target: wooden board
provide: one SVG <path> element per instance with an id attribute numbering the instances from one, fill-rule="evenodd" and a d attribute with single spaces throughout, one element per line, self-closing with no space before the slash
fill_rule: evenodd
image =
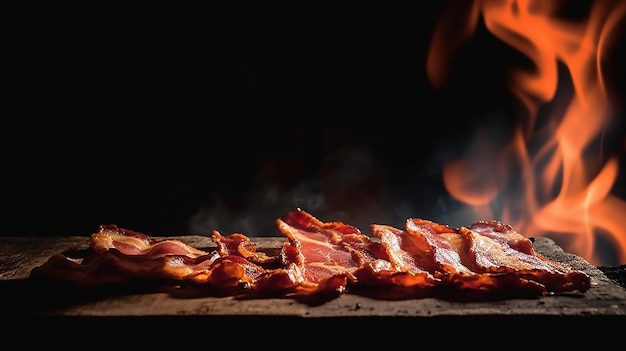
<path id="1" fill-rule="evenodd" d="M 15 237 L 2 237 L 0 241 L 0 300 L 0 313 L 15 325 L 16 320 L 30 325 L 34 321 L 49 323 L 50 319 L 74 323 L 74 328 L 88 321 L 107 319 L 128 320 L 150 317 L 156 319 L 168 317 L 209 320 L 218 319 L 273 320 L 320 321 L 337 320 L 370 321 L 409 319 L 411 323 L 426 322 L 432 324 L 471 318 L 554 317 L 562 321 L 567 317 L 575 317 L 584 321 L 612 318 L 622 318 L 626 316 L 626 291 L 607 278 L 602 272 L 578 256 L 565 252 L 549 238 L 536 238 L 534 245 L 538 252 L 554 260 L 568 264 L 589 274 L 592 279 L 592 288 L 584 293 L 565 294 L 527 299 L 508 299 L 493 301 L 457 301 L 435 298 L 425 298 L 395 301 L 381 300 L 358 295 L 346 294 L 320 305 L 312 306 L 289 299 L 238 299 L 234 297 L 219 297 L 203 295 L 187 288 L 165 287 L 147 292 L 115 292 L 82 298 L 78 296 L 64 296 L 56 291 L 46 291 L 45 287 L 34 286 L 29 279 L 30 270 L 42 264 L 53 254 L 85 250 L 88 243 L 86 237 L 34 238 Z M 277 252 L 285 238 L 260 238 L 252 238 L 264 252 Z M 208 236 L 192 236 L 175 237 L 197 248 L 208 249 L 215 247 Z"/>

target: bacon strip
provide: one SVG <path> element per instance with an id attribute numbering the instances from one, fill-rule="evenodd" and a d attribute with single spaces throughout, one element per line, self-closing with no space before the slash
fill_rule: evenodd
<path id="1" fill-rule="evenodd" d="M 403 274 L 393 274 L 387 278 L 391 284 L 407 287 L 421 288 L 438 284 L 441 281 L 430 272 L 434 272 L 432 257 L 427 256 L 426 248 L 423 242 L 416 240 L 405 232 L 397 228 L 386 225 L 373 224 L 371 228 L 372 233 L 381 240 L 382 245 L 385 249 L 393 270 Z"/>
<path id="2" fill-rule="evenodd" d="M 473 223 L 469 228 L 461 227 L 459 233 L 468 240 L 470 247 L 469 252 L 475 260 L 476 266 L 484 272 L 500 273 L 505 272 L 514 274 L 522 279 L 527 279 L 542 285 L 546 292 L 562 292 L 578 290 L 585 293 L 590 287 L 590 277 L 583 272 L 575 270 L 569 266 L 549 259 L 535 252 L 530 240 L 514 230 L 509 226 L 496 221 L 482 222 Z"/>
<path id="3" fill-rule="evenodd" d="M 304 279 L 298 288 L 300 294 L 322 294 L 331 293 L 342 294 L 346 288 L 348 279 L 355 280 L 354 273 L 366 258 L 350 252 L 344 249 L 343 244 L 344 237 L 349 238 L 354 235 L 363 235 L 357 228 L 340 222 L 330 222 L 324 223 L 306 212 L 298 209 L 289 213 L 285 216 L 276 220 L 276 224 L 279 230 L 288 238 L 289 242 L 284 245 L 281 254 L 283 264 L 301 272 Z M 332 284 L 327 284 L 330 278 L 336 278 L 331 280 Z"/>
<path id="4" fill-rule="evenodd" d="M 145 234 L 119 227 L 115 225 L 100 225 L 98 231 L 90 236 L 90 250 L 96 254 L 115 249 L 124 254 L 129 255 L 135 255 L 154 258 L 169 255 L 182 255 L 194 258 L 207 255 L 208 253 L 185 244 L 177 240 L 157 240 Z"/>
<path id="5" fill-rule="evenodd" d="M 103 225 L 90 238 L 89 255 L 83 259 L 71 259 L 61 254 L 53 256 L 45 265 L 35 268 L 30 274 L 34 276 L 47 276 L 83 287 L 94 287 L 136 281 L 166 281 L 185 282 L 212 287 L 219 291 L 233 291 L 239 288 L 245 289 L 253 285 L 267 270 L 242 256 L 231 254 L 225 249 L 228 245 L 214 237 L 222 251 L 205 252 L 175 239 L 156 240 L 144 234 L 112 225 Z M 225 241 L 232 243 L 240 237 L 234 236 Z M 257 256 L 263 258 L 263 254 Z"/>
<path id="6" fill-rule="evenodd" d="M 128 255 L 116 250 L 108 250 L 93 256 L 89 260 L 73 259 L 62 254 L 53 255 L 44 265 L 34 268 L 31 272 L 32 277 L 42 277 L 84 288 L 93 288 L 102 286 L 132 282 L 159 281 L 163 280 L 172 281 L 197 281 L 197 277 L 200 277 L 200 272 L 211 270 L 211 266 L 218 256 L 210 254 L 193 258 L 182 255 L 168 255 L 151 257 L 139 255 Z M 204 283 L 208 279 L 202 279 Z"/>
<path id="7" fill-rule="evenodd" d="M 485 221 L 477 222 L 468 227 L 461 227 L 456 230 L 422 219 L 408 219 L 406 223 L 407 232 L 412 235 L 423 238 L 433 253 L 433 260 L 440 265 L 441 271 L 440 277 L 445 277 L 446 282 L 462 289 L 466 289 L 499 292 L 521 292 L 541 295 L 554 292 L 577 291 L 584 292 L 590 288 L 589 276 L 566 265 L 552 261 L 535 252 L 529 239 L 516 232 L 509 226 L 497 221 Z"/>
<path id="8" fill-rule="evenodd" d="M 385 247 L 362 233 L 359 229 L 341 222 L 323 222 L 304 211 L 298 209 L 275 221 L 281 231 L 290 241 L 283 246 L 282 255 L 284 265 L 290 265 L 303 274 L 304 280 L 297 288 L 297 295 L 322 296 L 336 296 L 350 289 L 363 291 L 366 289 L 379 288 L 375 290 L 380 292 L 380 288 L 415 285 L 424 283 L 424 277 L 406 274 L 392 267 Z"/>
<path id="9" fill-rule="evenodd" d="M 475 262 L 475 258 L 468 242 L 458 231 L 446 226 L 423 219 L 411 218 L 406 221 L 406 229 L 410 236 L 419 238 L 425 242 L 428 248 L 425 252 L 432 252 L 432 260 L 438 266 L 434 274 L 442 279 L 443 283 L 456 289 L 497 293 L 511 293 L 540 295 L 545 293 L 544 287 L 532 281 L 514 274 L 504 274 L 504 271 L 499 274 L 492 274 L 478 268 Z"/>
<path id="10" fill-rule="evenodd" d="M 279 258 L 276 256 L 270 256 L 263 252 L 257 251 L 257 247 L 255 243 L 251 241 L 248 237 L 240 233 L 233 233 L 227 236 L 222 235 L 216 230 L 212 230 L 212 240 L 217 246 L 218 251 L 222 256 L 233 255 L 238 255 L 253 263 L 267 265 L 276 262 Z"/>
<path id="11" fill-rule="evenodd" d="M 229 280 L 240 283 L 245 281 L 249 294 L 259 297 L 286 295 L 292 294 L 305 279 L 300 270 L 294 264 L 286 267 L 270 268 L 281 261 L 278 256 L 270 256 L 265 253 L 256 250 L 256 245 L 246 236 L 240 233 L 234 233 L 227 236 L 222 235 L 216 230 L 212 230 L 212 241 L 217 244 L 218 253 L 222 256 L 231 260 L 237 259 L 234 265 L 224 266 L 231 268 L 228 270 L 222 269 L 218 276 L 223 276 L 225 281 Z"/>

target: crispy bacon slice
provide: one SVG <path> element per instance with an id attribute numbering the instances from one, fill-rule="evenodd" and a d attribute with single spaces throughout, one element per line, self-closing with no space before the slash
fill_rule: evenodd
<path id="1" fill-rule="evenodd" d="M 213 288 L 217 291 L 233 291 L 250 288 L 267 270 L 238 253 L 233 255 L 225 247 L 237 241 L 249 249 L 241 252 L 253 253 L 253 246 L 246 244 L 246 240 L 237 235 L 223 239 L 227 242 L 220 241 L 217 236 L 212 239 L 219 244 L 220 251 L 207 252 L 197 249 L 177 239 L 156 240 L 142 233 L 111 225 L 102 225 L 90 238 L 89 254 L 83 259 L 73 259 L 61 254 L 51 257 L 48 262 L 32 271 L 30 275 L 53 277 L 57 280 L 84 287 L 92 287 L 130 282 L 163 281 L 192 283 Z M 259 260 L 266 258 L 262 254 L 258 254 Z"/>
<path id="2" fill-rule="evenodd" d="M 441 279 L 444 285 L 453 287 L 454 289 L 498 293 L 513 293 L 521 295 L 540 295 L 546 292 L 544 287 L 531 280 L 527 280 L 511 272 L 499 272 L 502 274 L 491 274 L 480 269 L 477 269 L 467 240 L 456 230 L 444 225 L 427 220 L 416 218 L 408 218 L 405 224 L 406 230 L 410 237 L 422 239 L 428 249 L 421 252 L 429 252 L 433 262 L 436 266 L 434 274 Z"/>
<path id="3" fill-rule="evenodd" d="M 434 260 L 440 267 L 438 276 L 457 288 L 502 293 L 513 293 L 543 295 L 549 293 L 579 290 L 583 292 L 589 289 L 590 277 L 582 272 L 574 270 L 570 267 L 550 260 L 535 252 L 530 240 L 514 230 L 509 226 L 497 221 L 485 221 L 477 222 L 468 227 L 460 227 L 458 231 L 424 219 L 409 218 L 406 222 L 407 232 L 412 236 L 419 237 L 425 240 Z"/>
<path id="4" fill-rule="evenodd" d="M 142 233 L 119 227 L 115 225 L 100 225 L 98 231 L 90 236 L 90 250 L 96 254 L 115 249 L 120 252 L 127 255 L 136 255 L 153 258 L 169 255 L 182 255 L 194 258 L 207 255 L 208 253 L 185 244 L 178 240 L 157 240 L 149 236 Z"/>
<path id="5" fill-rule="evenodd" d="M 88 259 L 74 259 L 62 254 L 55 255 L 42 265 L 31 270 L 31 277 L 42 277 L 84 288 L 88 288 L 133 282 L 160 281 L 195 281 L 197 277 L 201 277 L 200 272 L 211 270 L 211 266 L 219 256 L 215 253 L 203 256 L 193 257 L 181 255 L 167 255 L 157 256 L 131 255 L 125 254 L 117 250 L 108 250 L 92 256 Z"/>
<path id="6" fill-rule="evenodd" d="M 422 288 L 436 285 L 441 281 L 431 273 L 435 271 L 434 262 L 426 250 L 427 248 L 423 242 L 414 237 L 409 236 L 406 232 L 397 228 L 387 225 L 374 224 L 370 226 L 372 232 L 376 237 L 380 238 L 381 244 L 385 249 L 393 270 L 398 273 L 387 276 L 388 283 L 405 287 Z"/>
<path id="7" fill-rule="evenodd" d="M 300 294 L 331 295 L 344 293 L 349 284 L 366 284 L 365 280 L 372 285 L 378 278 L 377 273 L 388 271 L 391 267 L 383 247 L 373 241 L 356 227 L 338 221 L 330 222 L 323 222 L 301 209 L 297 209 L 276 220 L 277 227 L 290 241 L 283 246 L 281 255 L 284 265 L 293 267 L 302 274 L 303 280 L 296 291 Z M 361 275 L 361 280 L 357 279 L 357 275 Z"/>
<path id="8" fill-rule="evenodd" d="M 459 232 L 469 243 L 469 253 L 474 259 L 477 268 L 484 272 L 497 273 L 513 273 L 521 279 L 528 279 L 544 286 L 547 292 L 586 291 L 590 288 L 590 277 L 583 272 L 573 269 L 569 266 L 549 259 L 537 253 L 532 246 L 532 242 L 521 234 L 512 229 L 511 225 L 506 225 L 496 221 L 478 221 L 467 228 L 461 227 Z"/>
<path id="9" fill-rule="evenodd" d="M 211 287 L 218 291 L 233 291 L 244 292 L 244 289 L 251 289 L 259 278 L 268 272 L 264 268 L 245 259 L 239 256 L 231 255 L 218 257 L 208 268 L 193 271 L 184 279 L 197 284 Z"/>
<path id="10" fill-rule="evenodd" d="M 263 252 L 257 251 L 257 247 L 255 243 L 251 241 L 248 237 L 240 233 L 233 233 L 227 236 L 223 236 L 216 230 L 212 230 L 212 240 L 217 246 L 218 251 L 222 256 L 233 255 L 238 255 L 253 263 L 266 265 L 274 263 L 279 260 L 279 256 L 270 256 Z"/>
<path id="11" fill-rule="evenodd" d="M 280 263 L 280 256 L 270 256 L 263 252 L 257 251 L 256 246 L 248 237 L 240 233 L 234 233 L 227 236 L 223 236 L 216 230 L 212 230 L 212 241 L 216 243 L 218 252 L 221 256 L 232 259 L 238 258 L 242 260 L 233 265 L 230 270 L 223 270 L 219 274 L 225 277 L 224 281 L 228 280 L 242 282 L 246 282 L 249 289 L 249 295 L 257 297 L 262 297 L 286 295 L 293 293 L 300 284 L 305 280 L 300 270 L 294 265 L 289 265 L 286 267 L 274 267 L 276 263 Z M 224 272 L 232 272 L 229 274 L 224 274 Z"/>
<path id="12" fill-rule="evenodd" d="M 324 223 L 306 212 L 298 209 L 289 213 L 283 217 L 276 220 L 276 224 L 279 230 L 288 238 L 289 242 L 284 245 L 281 253 L 283 264 L 292 267 L 302 273 L 303 280 L 298 288 L 298 294 L 324 294 L 328 293 L 341 294 L 346 290 L 347 279 L 355 279 L 353 274 L 360 266 L 358 261 L 350 253 L 341 247 L 342 235 L 359 233 L 358 228 L 339 222 L 332 222 Z M 338 280 L 334 280 L 340 284 L 331 284 L 331 291 L 323 291 L 324 282 L 332 277 L 342 277 Z"/>

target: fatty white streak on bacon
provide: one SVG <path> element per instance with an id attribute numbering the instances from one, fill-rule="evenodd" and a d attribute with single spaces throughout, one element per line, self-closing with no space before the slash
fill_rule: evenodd
<path id="1" fill-rule="evenodd" d="M 182 255 L 193 258 L 207 255 L 207 252 L 197 249 L 189 245 L 184 244 L 178 240 L 173 240 L 163 239 L 157 240 L 145 234 L 119 227 L 115 225 L 100 225 L 98 231 L 90 236 L 90 250 L 95 253 L 99 253 L 114 249 L 126 255 L 134 255 L 143 256 L 147 258 L 154 258 L 169 255 Z"/>

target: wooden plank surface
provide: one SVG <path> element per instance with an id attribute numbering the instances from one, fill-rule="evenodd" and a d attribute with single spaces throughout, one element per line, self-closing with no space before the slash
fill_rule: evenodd
<path id="1" fill-rule="evenodd" d="M 302 333 L 323 333 L 360 327 L 364 330 L 391 331 L 395 334 L 421 331 L 432 337 L 438 336 L 448 339 L 451 332 L 456 337 L 446 341 L 446 345 L 467 345 L 464 337 L 473 339 L 474 332 L 509 333 L 512 325 L 522 325 L 524 333 L 542 333 L 555 329 L 584 330 L 585 335 L 601 336 L 605 342 L 619 342 L 622 338 L 621 328 L 626 322 L 626 291 L 580 257 L 565 252 L 550 239 L 537 237 L 534 244 L 537 251 L 552 259 L 566 263 L 589 274 L 592 280 L 592 288 L 586 292 L 525 299 L 508 299 L 493 301 L 457 301 L 433 297 L 395 301 L 375 299 L 358 295 L 346 294 L 320 305 L 309 305 L 290 299 L 243 299 L 211 296 L 190 289 L 170 286 L 147 291 L 107 291 L 100 294 L 68 294 L 33 283 L 29 276 L 31 269 L 44 263 L 50 256 L 60 253 L 75 253 L 87 249 L 87 237 L 28 238 L 20 237 L 1 237 L 0 242 L 0 323 L 0 334 L 19 337 L 20 344 L 32 339 L 24 336 L 67 337 L 74 340 L 77 335 L 107 338 L 120 332 L 152 334 L 141 342 L 159 345 L 154 330 L 163 330 L 166 338 L 175 335 L 206 335 L 208 328 L 236 328 L 245 334 L 250 327 L 259 335 L 274 335 L 281 329 L 280 340 L 302 343 Z M 388 348 L 394 343 L 404 348 L 403 338 L 362 335 L 342 338 L 336 346 L 372 348 Z M 263 252 L 277 253 L 285 238 L 259 238 L 253 238 Z M 208 237 L 197 236 L 174 237 L 201 249 L 209 250 L 215 246 Z M 578 346 L 578 339 L 566 334 L 564 339 L 548 339 L 561 346 Z"/>
<path id="2" fill-rule="evenodd" d="M 347 294 L 318 306 L 311 306 L 288 299 L 279 298 L 242 300 L 235 297 L 221 297 L 207 296 L 189 288 L 163 287 L 151 292 L 107 295 L 88 300 L 65 301 L 61 304 L 56 304 L 39 285 L 36 291 L 29 291 L 29 270 L 44 263 L 50 256 L 59 253 L 83 250 L 87 248 L 87 237 L 36 238 L 6 237 L 0 239 L 0 277 L 2 286 L 1 307 L 4 313 L 29 311 L 33 314 L 55 316 L 140 316 L 223 315 L 295 316 L 303 318 L 326 317 L 403 316 L 418 317 L 456 315 L 603 315 L 626 315 L 626 291 L 611 281 L 600 271 L 578 256 L 566 253 L 549 238 L 537 238 L 534 245 L 537 251 L 554 260 L 566 263 L 589 274 L 592 279 L 592 288 L 583 294 L 575 293 L 528 299 L 507 299 L 499 301 L 453 301 L 435 298 L 425 298 L 394 301 L 382 300 L 351 294 Z M 285 238 L 253 238 L 261 250 L 272 253 L 278 251 Z M 197 248 L 208 249 L 215 247 L 208 237 L 198 236 L 182 236 L 177 238 Z M 38 307 L 26 309 L 17 307 L 16 303 Z M 33 305 L 32 300 L 40 301 Z"/>

